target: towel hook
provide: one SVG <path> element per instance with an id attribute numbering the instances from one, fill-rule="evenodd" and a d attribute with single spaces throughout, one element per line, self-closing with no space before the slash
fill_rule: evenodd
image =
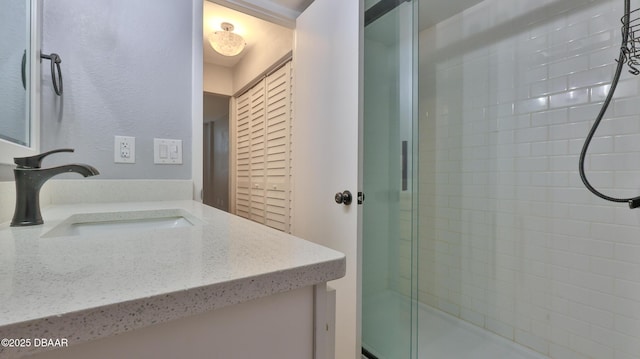
<path id="1" fill-rule="evenodd" d="M 47 59 L 51 61 L 51 74 L 53 86 L 55 93 L 59 96 L 61 96 L 63 92 L 63 83 L 61 69 L 60 67 L 61 59 L 59 55 L 55 53 L 51 53 L 50 55 L 41 54 L 41 58 Z M 56 67 L 58 75 L 56 79 Z"/>

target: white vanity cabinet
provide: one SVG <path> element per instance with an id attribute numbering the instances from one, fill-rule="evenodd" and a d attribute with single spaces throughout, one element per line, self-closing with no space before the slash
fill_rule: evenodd
<path id="1" fill-rule="evenodd" d="M 317 285 L 277 294 L 208 312 L 77 345 L 36 354 L 27 358 L 40 359 L 82 359 L 143 358 L 154 359 L 165 358 L 169 359 L 178 358 L 250 358 L 281 359 L 286 358 L 305 359 L 334 358 L 333 341 L 328 339 L 334 335 L 335 291 L 326 292 L 326 285 Z M 325 304 L 323 309 L 318 305 L 314 306 L 314 297 Z M 325 324 L 318 327 L 318 331 L 314 330 L 316 320 Z"/>
<path id="2" fill-rule="evenodd" d="M 335 293 L 327 288 L 326 282 L 342 277 L 346 267 L 345 256 L 341 253 L 193 201 L 160 201 L 56 206 L 43 209 L 44 225 L 17 229 L 8 227 L 8 223 L 0 225 L 0 289 L 3 304 L 0 308 L 0 338 L 30 338 L 31 345 L 19 348 L 0 347 L 0 359 L 25 357 L 41 359 L 50 358 L 269 358 L 322 359 L 334 357 Z M 73 234 L 58 229 L 70 227 L 70 221 L 105 218 L 117 216 L 142 218 L 149 213 L 179 213 L 193 225 L 178 228 L 98 231 L 90 234 Z M 69 347 L 53 348 L 33 345 L 41 339 L 66 339 Z"/>

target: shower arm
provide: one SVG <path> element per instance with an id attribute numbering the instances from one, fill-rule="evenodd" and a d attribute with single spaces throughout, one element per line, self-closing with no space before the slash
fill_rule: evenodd
<path id="1" fill-rule="evenodd" d="M 627 198 L 618 198 L 605 195 L 594 188 L 589 182 L 585 175 L 584 164 L 587 150 L 592 139 L 598 127 L 604 116 L 611 101 L 620 78 L 623 66 L 626 61 L 626 48 L 629 38 L 630 16 L 630 0 L 625 0 L 625 13 L 623 17 L 622 40 L 620 54 L 618 59 L 615 73 L 609 90 L 607 96 L 599 113 L 585 140 L 580 156 L 579 163 L 579 171 L 581 179 L 586 188 L 595 195 L 608 201 L 622 203 L 627 202 L 631 209 L 640 207 L 640 196 Z"/>

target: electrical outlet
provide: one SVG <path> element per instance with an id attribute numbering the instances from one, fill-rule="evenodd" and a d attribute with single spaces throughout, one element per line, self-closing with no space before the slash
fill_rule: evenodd
<path id="1" fill-rule="evenodd" d="M 135 137 L 123 136 L 115 136 L 114 149 L 114 163 L 135 163 Z"/>

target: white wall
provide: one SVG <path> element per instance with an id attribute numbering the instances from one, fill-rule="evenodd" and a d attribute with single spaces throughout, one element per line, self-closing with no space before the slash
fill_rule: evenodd
<path id="1" fill-rule="evenodd" d="M 77 153 L 70 155 L 58 155 L 46 160 L 46 165 L 79 162 L 93 164 L 101 173 L 100 178 L 145 179 L 191 179 L 192 51 L 192 3 L 179 0 L 156 1 L 150 0 L 133 1 L 115 0 L 92 2 L 76 0 L 45 1 L 43 8 L 43 53 L 57 52 L 61 57 L 64 85 L 64 95 L 61 99 L 53 93 L 48 62 L 42 62 L 42 150 L 64 147 L 74 147 Z M 183 139 L 183 165 L 153 165 L 153 141 L 153 137 Z M 113 164 L 114 135 L 136 136 L 136 164 Z"/>
<path id="2" fill-rule="evenodd" d="M 230 96 L 234 94 L 233 85 L 233 74 L 232 69 L 229 68 L 208 63 L 203 63 L 203 84 L 205 92 Z"/>
<path id="3" fill-rule="evenodd" d="M 578 157 L 585 137 L 600 107 L 618 56 L 622 1 L 561 0 L 538 2 L 526 0 L 488 0 L 420 33 L 420 193 L 420 300 L 556 359 L 571 358 L 637 358 L 640 351 L 640 211 L 604 201 L 587 192 L 578 176 Z M 613 103 L 591 147 L 586 168 L 594 186 L 611 195 L 637 196 L 640 188 L 640 96 L 640 81 L 624 72 Z"/>
<path id="4" fill-rule="evenodd" d="M 269 41 L 258 42 L 245 49 L 246 53 L 243 57 L 233 69 L 233 89 L 234 93 L 240 90 L 248 84 L 293 49 L 293 30 L 283 27 L 274 27 L 271 31 L 271 37 Z"/>

